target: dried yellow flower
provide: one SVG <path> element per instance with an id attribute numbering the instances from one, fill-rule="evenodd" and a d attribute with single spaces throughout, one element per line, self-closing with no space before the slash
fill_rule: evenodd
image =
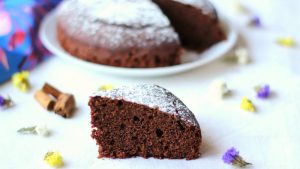
<path id="1" fill-rule="evenodd" d="M 246 97 L 245 96 L 242 100 L 241 105 L 240 103 L 240 107 L 244 110 L 252 112 L 255 112 L 256 111 L 255 107 L 252 102 L 251 100 L 250 100 Z"/>
<path id="2" fill-rule="evenodd" d="M 112 90 L 114 88 L 112 84 L 105 84 L 107 85 L 103 85 L 98 89 L 100 90 L 109 91 L 107 90 Z"/>
<path id="3" fill-rule="evenodd" d="M 295 47 L 296 45 L 296 44 L 295 40 L 291 37 L 287 37 L 283 38 L 278 38 L 277 41 L 278 44 L 285 47 Z"/>
<path id="4" fill-rule="evenodd" d="M 29 76 L 29 72 L 27 71 L 21 71 L 23 72 L 15 73 L 12 77 L 12 81 L 13 85 L 17 87 L 20 91 L 24 92 L 28 91 L 28 90 L 30 87 L 29 81 L 28 80 Z"/>
<path id="5" fill-rule="evenodd" d="M 62 157 L 58 151 L 54 152 L 47 152 L 44 158 L 44 161 L 49 165 L 53 167 L 59 167 L 63 166 L 63 161 Z"/>

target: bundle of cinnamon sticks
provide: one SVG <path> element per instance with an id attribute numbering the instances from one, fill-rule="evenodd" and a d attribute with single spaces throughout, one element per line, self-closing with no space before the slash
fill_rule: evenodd
<path id="1" fill-rule="evenodd" d="M 53 111 L 57 114 L 60 115 L 65 118 L 71 117 L 72 114 L 75 108 L 75 99 L 73 95 L 68 93 L 64 93 L 60 91 L 54 87 L 47 83 L 45 83 L 42 89 L 37 91 L 34 96 L 35 98 L 41 106 L 49 111 Z"/>

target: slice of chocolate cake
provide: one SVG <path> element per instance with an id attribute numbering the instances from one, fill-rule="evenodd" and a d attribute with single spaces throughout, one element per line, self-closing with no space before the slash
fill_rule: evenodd
<path id="1" fill-rule="evenodd" d="M 99 158 L 103 157 L 114 158 L 126 158 L 138 156 L 146 158 L 151 157 L 160 158 L 181 159 L 186 158 L 187 160 L 198 158 L 200 154 L 201 132 L 199 125 L 192 112 L 179 99 L 166 89 L 156 85 L 143 84 L 129 87 L 123 87 L 107 91 L 103 91 L 96 93 L 90 98 L 89 105 L 91 109 L 92 139 L 93 137 L 99 146 Z"/>
<path id="2" fill-rule="evenodd" d="M 218 42 L 223 40 L 226 38 L 220 26 L 218 19 L 217 13 L 213 5 L 207 0 L 153 0 L 162 10 L 169 19 L 172 25 L 176 31 L 179 35 L 182 45 L 186 48 L 199 51 L 202 51 L 210 47 Z"/>

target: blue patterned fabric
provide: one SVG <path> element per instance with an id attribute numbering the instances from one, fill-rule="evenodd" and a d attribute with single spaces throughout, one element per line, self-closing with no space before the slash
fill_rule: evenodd
<path id="1" fill-rule="evenodd" d="M 58 4 L 62 0 L 0 0 L 0 83 L 1 83 L 9 79 L 11 75 L 18 71 L 23 70 L 29 70 L 33 68 L 40 62 L 44 60 L 50 56 L 50 54 L 43 46 L 40 41 L 38 37 L 38 33 L 39 25 L 44 16 Z"/>

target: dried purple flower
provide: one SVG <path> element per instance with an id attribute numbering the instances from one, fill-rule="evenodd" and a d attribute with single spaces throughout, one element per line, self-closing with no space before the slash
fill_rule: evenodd
<path id="1" fill-rule="evenodd" d="M 236 150 L 233 146 L 231 149 L 227 150 L 227 151 L 223 156 L 223 161 L 228 164 L 231 164 L 234 160 L 239 154 L 238 150 L 237 152 Z"/>
<path id="2" fill-rule="evenodd" d="M 5 98 L 2 96 L 0 96 L 0 107 L 4 107 L 5 105 Z"/>
<path id="3" fill-rule="evenodd" d="M 245 167 L 249 165 L 251 165 L 251 163 L 249 163 L 243 160 L 241 156 L 239 156 L 239 152 L 233 147 L 232 148 L 227 150 L 223 156 L 222 158 L 224 162 L 225 163 L 239 166 L 240 167 Z"/>
<path id="4" fill-rule="evenodd" d="M 251 26 L 260 27 L 261 25 L 261 21 L 259 17 L 257 16 L 253 16 L 250 21 L 249 25 Z"/>
<path id="5" fill-rule="evenodd" d="M 258 98 L 264 98 L 262 99 L 267 98 L 268 98 L 270 94 L 270 86 L 267 84 L 263 86 L 260 86 L 256 87 L 257 95 Z"/>
<path id="6" fill-rule="evenodd" d="M 6 98 L 2 96 L 0 96 L 0 108 L 6 108 L 11 107 L 13 103 L 12 104 L 12 100 L 9 98 L 10 97 Z"/>

